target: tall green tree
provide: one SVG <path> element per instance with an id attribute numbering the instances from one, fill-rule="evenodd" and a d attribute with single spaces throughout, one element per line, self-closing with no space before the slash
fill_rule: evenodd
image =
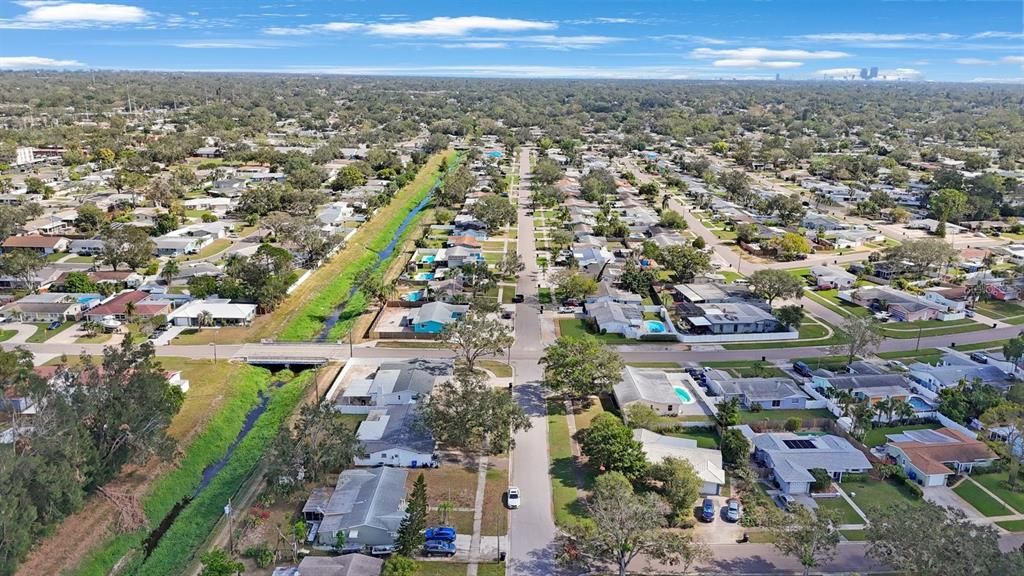
<path id="1" fill-rule="evenodd" d="M 426 528 L 428 507 L 426 481 L 422 471 L 415 480 L 406 509 L 406 515 L 400 523 L 395 543 L 398 553 L 406 557 L 412 557 L 418 554 L 425 542 L 424 532 Z"/>
<path id="2" fill-rule="evenodd" d="M 785 516 L 785 522 L 770 528 L 775 548 L 784 555 L 796 558 L 804 569 L 804 576 L 807 576 L 812 568 L 818 568 L 832 559 L 836 552 L 840 539 L 838 518 L 836 514 L 820 507 L 814 512 L 800 505 L 792 514 Z"/>
<path id="3" fill-rule="evenodd" d="M 641 443 L 633 438 L 632 430 L 615 415 L 605 412 L 594 418 L 590 426 L 580 432 L 580 448 L 591 466 L 600 470 L 620 472 L 632 481 L 640 480 L 647 471 L 647 460 Z"/>
<path id="4" fill-rule="evenodd" d="M 770 306 L 776 298 L 797 298 L 802 296 L 805 285 L 803 281 L 787 271 L 776 269 L 762 269 L 756 271 L 747 278 L 752 292 L 766 300 Z"/>
<path id="5" fill-rule="evenodd" d="M 621 374 L 624 364 L 620 356 L 589 334 L 578 337 L 563 336 L 547 347 L 540 363 L 545 366 L 545 386 L 555 392 L 578 398 L 610 392 L 613 386 L 621 380 Z"/>
<path id="6" fill-rule="evenodd" d="M 884 338 L 880 331 L 878 321 L 871 317 L 850 316 L 839 326 L 847 336 L 846 341 L 832 346 L 830 350 L 830 354 L 846 356 L 847 360 L 847 365 L 852 364 L 856 357 L 872 351 L 881 343 Z"/>
<path id="7" fill-rule="evenodd" d="M 476 313 L 470 312 L 453 322 L 446 325 L 440 335 L 441 341 L 455 352 L 467 370 L 474 371 L 478 360 L 481 356 L 501 354 L 513 344 L 514 338 L 510 329 L 499 321 Z"/>

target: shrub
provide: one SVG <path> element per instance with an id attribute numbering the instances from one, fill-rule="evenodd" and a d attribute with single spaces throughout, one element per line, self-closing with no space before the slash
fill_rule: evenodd
<path id="1" fill-rule="evenodd" d="M 814 480 L 811 485 L 813 491 L 821 492 L 826 490 L 831 484 L 832 478 L 827 470 L 820 468 L 815 468 L 808 470 L 814 478 Z"/>
<path id="2" fill-rule="evenodd" d="M 904 478 L 903 482 L 904 484 L 915 498 L 923 498 L 923 489 L 914 481 L 908 478 Z"/>
<path id="3" fill-rule="evenodd" d="M 896 464 L 881 464 L 877 466 L 878 474 L 883 480 L 893 478 L 901 480 L 906 479 L 907 475 L 903 468 Z"/>
<path id="4" fill-rule="evenodd" d="M 249 547 L 243 552 L 243 556 L 249 558 L 253 559 L 257 567 L 262 568 L 268 567 L 275 562 L 275 555 L 274 553 L 265 542 L 264 542 L 257 545 Z"/>
<path id="5" fill-rule="evenodd" d="M 796 432 L 801 428 L 802 424 L 802 420 L 797 417 L 793 417 L 786 420 L 784 426 L 785 430 L 792 432 Z"/>
<path id="6" fill-rule="evenodd" d="M 763 409 L 762 405 L 758 403 L 755 403 L 750 406 L 750 412 L 754 413 L 758 413 L 762 411 Z"/>

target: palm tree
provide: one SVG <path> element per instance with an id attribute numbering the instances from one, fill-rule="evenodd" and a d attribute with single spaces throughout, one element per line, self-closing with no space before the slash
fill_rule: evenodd
<path id="1" fill-rule="evenodd" d="M 856 403 L 856 399 L 849 390 L 842 389 L 838 390 L 834 389 L 831 395 L 839 407 L 844 417 L 849 417 L 851 414 L 851 407 Z"/>
<path id="2" fill-rule="evenodd" d="M 134 302 L 128 302 L 125 306 L 124 311 L 125 319 L 131 322 L 136 311 L 136 307 Z"/>
<path id="3" fill-rule="evenodd" d="M 856 438 L 862 438 L 865 424 L 869 423 L 874 419 L 876 412 L 872 405 L 866 401 L 861 401 L 854 404 L 851 410 L 851 416 L 853 423 L 853 428 L 851 432 Z"/>
<path id="4" fill-rule="evenodd" d="M 161 278 L 165 281 L 165 284 L 169 286 L 174 278 L 180 271 L 180 267 L 176 259 L 171 259 L 164 265 L 160 273 Z"/>
<path id="5" fill-rule="evenodd" d="M 902 398 L 893 398 L 890 402 L 892 406 L 892 411 L 900 423 L 901 423 L 913 417 L 915 413 L 915 411 L 908 401 Z"/>
<path id="6" fill-rule="evenodd" d="M 210 326 L 214 323 L 214 318 L 211 312 L 204 310 L 197 317 L 197 324 L 199 328 L 203 328 L 205 326 Z"/>

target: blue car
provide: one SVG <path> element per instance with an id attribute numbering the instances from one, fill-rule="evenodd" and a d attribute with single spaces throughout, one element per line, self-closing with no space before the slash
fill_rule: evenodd
<path id="1" fill-rule="evenodd" d="M 703 504 L 701 512 L 700 519 L 705 522 L 712 522 L 715 517 L 715 506 L 713 500 L 709 498 L 704 498 Z"/>
<path id="2" fill-rule="evenodd" d="M 440 527 L 428 528 L 425 532 L 425 540 L 438 540 L 448 542 L 455 542 L 456 538 L 456 532 L 454 528 L 442 526 Z"/>
<path id="3" fill-rule="evenodd" d="M 454 543 L 442 540 L 427 540 L 423 547 L 423 554 L 428 557 L 433 556 L 453 556 L 456 552 L 456 547 Z"/>

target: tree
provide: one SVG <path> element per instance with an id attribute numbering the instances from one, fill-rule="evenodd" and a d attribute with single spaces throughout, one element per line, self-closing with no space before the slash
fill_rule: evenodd
<path id="1" fill-rule="evenodd" d="M 497 230 L 516 221 L 517 214 L 515 208 L 507 198 L 492 194 L 488 194 L 481 197 L 471 205 L 470 210 L 473 216 L 485 224 L 489 233 L 493 233 Z"/>
<path id="2" fill-rule="evenodd" d="M 994 526 L 973 523 L 961 510 L 941 507 L 927 500 L 912 502 L 901 501 L 888 503 L 871 511 L 872 519 L 866 530 L 867 556 L 890 567 L 896 572 L 925 576 L 986 576 L 992 574 L 1013 574 L 1007 568 L 1019 552 L 1003 555 L 998 547 L 999 536 Z"/>
<path id="3" fill-rule="evenodd" d="M 676 212 L 668 210 L 663 210 L 660 215 L 659 226 L 677 230 L 686 228 L 685 218 Z"/>
<path id="4" fill-rule="evenodd" d="M 945 223 L 951 220 L 956 220 L 965 213 L 967 206 L 968 198 L 966 194 L 959 190 L 951 188 L 943 188 L 931 195 L 928 202 L 929 208 L 940 222 L 936 230 L 936 236 L 945 237 Z"/>
<path id="5" fill-rule="evenodd" d="M 561 303 L 570 300 L 580 302 L 587 296 L 596 292 L 598 287 L 596 280 L 573 270 L 565 269 L 555 279 L 554 293 L 556 297 Z"/>
<path id="6" fill-rule="evenodd" d="M 395 542 L 398 554 L 407 558 L 411 558 L 419 552 L 424 544 L 424 531 L 427 525 L 428 502 L 425 475 L 421 472 L 415 481 L 406 506 L 406 515 L 400 523 Z"/>
<path id="7" fill-rule="evenodd" d="M 147 264 L 155 250 L 155 245 L 143 229 L 131 226 L 123 226 L 115 228 L 108 228 L 105 234 L 103 246 L 98 258 L 100 262 L 110 266 L 116 271 L 118 267 L 122 263 L 133 269 L 141 268 Z"/>
<path id="8" fill-rule="evenodd" d="M 269 466 L 268 479 L 272 485 L 276 483 L 285 485 L 298 484 L 300 477 L 306 481 L 320 482 L 329 474 L 334 474 L 351 465 L 355 458 L 363 453 L 362 445 L 356 434 L 355 428 L 347 422 L 341 414 L 335 411 L 330 403 L 322 403 L 303 406 L 293 428 L 282 431 L 285 437 L 272 453 L 273 465 Z"/>
<path id="9" fill-rule="evenodd" d="M 500 354 L 511 346 L 514 339 L 509 329 L 499 321 L 471 312 L 459 318 L 456 322 L 448 323 L 441 332 L 441 340 L 450 348 L 456 352 L 458 356 L 464 363 L 467 370 L 474 371 L 476 362 L 480 356 Z"/>
<path id="10" fill-rule="evenodd" d="M 507 390 L 490 387 L 481 373 L 460 369 L 453 379 L 436 385 L 431 393 L 420 404 L 418 410 L 418 422 L 430 432 L 439 444 L 460 450 L 491 454 L 501 454 L 514 447 L 514 434 L 519 431 L 529 429 L 531 424 L 522 408 Z"/>
<path id="11" fill-rule="evenodd" d="M 395 555 L 390 557 L 385 561 L 382 569 L 381 576 L 416 576 L 419 571 L 419 566 L 417 562 L 411 558 L 399 555 Z"/>
<path id="12" fill-rule="evenodd" d="M 602 413 L 593 419 L 590 426 L 580 433 L 580 450 L 587 458 L 590 465 L 599 470 L 619 472 L 632 481 L 638 481 L 647 470 L 647 463 L 642 444 L 633 438 L 632 430 L 616 416 L 610 413 Z"/>
<path id="13" fill-rule="evenodd" d="M 621 381 L 621 374 L 624 364 L 620 356 L 592 336 L 584 335 L 579 337 L 563 336 L 547 347 L 539 363 L 545 366 L 545 386 L 557 393 L 561 393 L 579 398 L 610 392 L 613 386 Z"/>
<path id="14" fill-rule="evenodd" d="M 914 276 L 922 276 L 927 271 L 944 267 L 960 258 L 958 252 L 951 247 L 949 243 L 937 238 L 922 238 L 922 239 L 906 241 L 899 245 L 885 250 L 885 257 L 893 267 L 894 271 L 902 274 L 909 273 Z"/>
<path id="15" fill-rule="evenodd" d="M 692 517 L 692 506 L 695 500 L 699 497 L 703 482 L 689 461 L 672 457 L 667 457 L 657 464 L 650 467 L 649 477 L 659 484 L 659 491 L 668 503 L 674 516 L 672 524 L 677 525 Z"/>
<path id="16" fill-rule="evenodd" d="M 161 270 L 160 274 L 166 285 L 170 285 L 173 280 L 180 272 L 180 266 L 176 259 L 171 259 L 166 262 Z"/>
<path id="17" fill-rule="evenodd" d="M 525 265 L 522 259 L 514 248 L 507 251 L 497 265 L 498 270 L 505 278 L 514 278 L 525 269 Z"/>
<path id="18" fill-rule="evenodd" d="M 734 397 L 724 402 L 718 403 L 718 414 L 717 419 L 720 426 L 725 427 L 733 426 L 739 424 L 740 410 L 739 399 Z"/>
<path id="19" fill-rule="evenodd" d="M 544 185 L 550 185 L 560 180 L 564 174 L 560 166 L 554 161 L 549 158 L 544 157 L 539 159 L 534 166 L 532 172 L 532 181 Z"/>
<path id="20" fill-rule="evenodd" d="M 656 182 L 651 181 L 641 184 L 638 189 L 639 194 L 652 202 L 657 197 L 660 192 L 660 188 Z"/>
<path id="21" fill-rule="evenodd" d="M 904 223 L 909 222 L 912 216 L 911 212 L 905 208 L 901 207 L 897 207 L 892 209 L 889 213 L 889 219 L 894 223 Z"/>
<path id="22" fill-rule="evenodd" d="M 804 309 L 798 305 L 792 305 L 779 308 L 773 311 L 774 316 L 785 328 L 790 329 L 794 328 L 799 329 L 804 319 Z"/>
<path id="23" fill-rule="evenodd" d="M 216 548 L 205 553 L 200 558 L 203 567 L 199 576 L 233 576 L 243 574 L 245 570 L 245 565 L 241 562 L 233 560 L 231 556 L 224 549 Z"/>
<path id="24" fill-rule="evenodd" d="M 98 291 L 96 283 L 92 281 L 87 273 L 79 271 L 68 272 L 63 284 L 63 290 L 72 293 L 90 293 Z"/>
<path id="25" fill-rule="evenodd" d="M 721 449 L 723 462 L 726 466 L 735 467 L 747 461 L 750 453 L 750 443 L 740 430 L 731 428 L 724 431 L 721 435 Z"/>
<path id="26" fill-rule="evenodd" d="M 77 209 L 77 216 L 75 220 L 75 226 L 82 234 L 91 234 L 101 229 L 106 220 L 106 213 L 94 204 L 90 203 L 85 203 Z"/>
<path id="27" fill-rule="evenodd" d="M 788 196 L 784 195 L 776 195 L 771 197 L 768 202 L 768 208 L 774 215 L 779 224 L 786 227 L 800 223 L 807 211 L 803 203 L 799 194 L 797 193 Z"/>
<path id="28" fill-rule="evenodd" d="M 628 407 L 625 411 L 625 420 L 634 429 L 639 428 L 653 430 L 660 420 L 659 414 L 651 407 L 640 403 L 636 403 Z"/>
<path id="29" fill-rule="evenodd" d="M 624 476 L 615 472 L 598 476 L 591 495 L 584 505 L 591 522 L 576 524 L 561 540 L 559 559 L 564 563 L 588 567 L 596 564 L 613 563 L 619 576 L 625 576 L 629 564 L 640 554 L 670 565 L 682 565 L 685 571 L 695 562 L 711 557 L 707 546 L 690 535 L 664 531 L 663 505 L 653 493 L 637 494 Z"/>
<path id="30" fill-rule="evenodd" d="M 756 241 L 760 232 L 758 226 L 752 223 L 737 224 L 735 228 L 737 242 L 745 244 L 748 244 Z"/>
<path id="31" fill-rule="evenodd" d="M 795 259 L 797 256 L 810 253 L 812 248 L 809 240 L 805 237 L 799 234 L 792 232 L 786 232 L 781 236 L 777 236 L 770 239 L 767 243 L 769 247 L 774 249 L 780 259 L 787 260 Z"/>
<path id="32" fill-rule="evenodd" d="M 840 327 L 847 335 L 847 341 L 831 346 L 830 354 L 847 356 L 847 365 L 851 364 L 857 356 L 873 351 L 884 339 L 878 327 L 878 321 L 871 317 L 850 316 L 845 319 Z"/>
<path id="33" fill-rule="evenodd" d="M 710 255 L 691 246 L 677 245 L 666 246 L 661 250 L 659 262 L 664 267 L 673 272 L 674 279 L 679 282 L 690 282 L 699 274 L 712 270 Z"/>
<path id="34" fill-rule="evenodd" d="M 614 194 L 617 188 L 614 176 L 607 170 L 603 168 L 596 168 L 591 170 L 580 179 L 580 189 L 583 199 L 589 202 L 600 203 L 606 196 Z"/>
<path id="35" fill-rule="evenodd" d="M 986 410 L 979 419 L 989 428 L 1002 427 L 1008 455 L 1008 478 L 1007 482 L 1012 489 L 1017 487 L 1021 465 L 1024 461 L 1024 408 L 1024 404 L 1006 401 Z"/>
<path id="36" fill-rule="evenodd" d="M 368 179 L 365 173 L 355 164 L 349 164 L 340 170 L 335 178 L 331 181 L 330 186 L 331 190 L 340 191 L 348 190 L 355 187 L 364 185 Z"/>
<path id="37" fill-rule="evenodd" d="M 46 260 L 40 253 L 26 249 L 17 248 L 4 251 L 0 256 L 0 274 L 17 279 L 24 287 L 34 290 L 36 286 L 36 273 L 46 265 Z"/>
<path id="38" fill-rule="evenodd" d="M 794 513 L 786 516 L 784 522 L 769 529 L 774 541 L 775 548 L 784 555 L 796 558 L 804 568 L 804 576 L 808 575 L 811 568 L 816 568 L 829 561 L 834 557 L 840 538 L 838 528 L 839 524 L 835 513 L 820 507 L 814 512 L 800 505 Z"/>
<path id="39" fill-rule="evenodd" d="M 635 260 L 631 258 L 625 262 L 619 280 L 622 287 L 626 290 L 632 293 L 642 295 L 646 294 L 650 291 L 652 286 L 657 280 L 657 276 L 653 270 L 646 268 L 641 268 Z"/>
<path id="40" fill-rule="evenodd" d="M 785 270 L 775 269 L 762 269 L 756 271 L 748 277 L 749 286 L 752 292 L 766 300 L 770 307 L 776 298 L 797 298 L 803 295 L 805 283 L 799 278 Z"/>

